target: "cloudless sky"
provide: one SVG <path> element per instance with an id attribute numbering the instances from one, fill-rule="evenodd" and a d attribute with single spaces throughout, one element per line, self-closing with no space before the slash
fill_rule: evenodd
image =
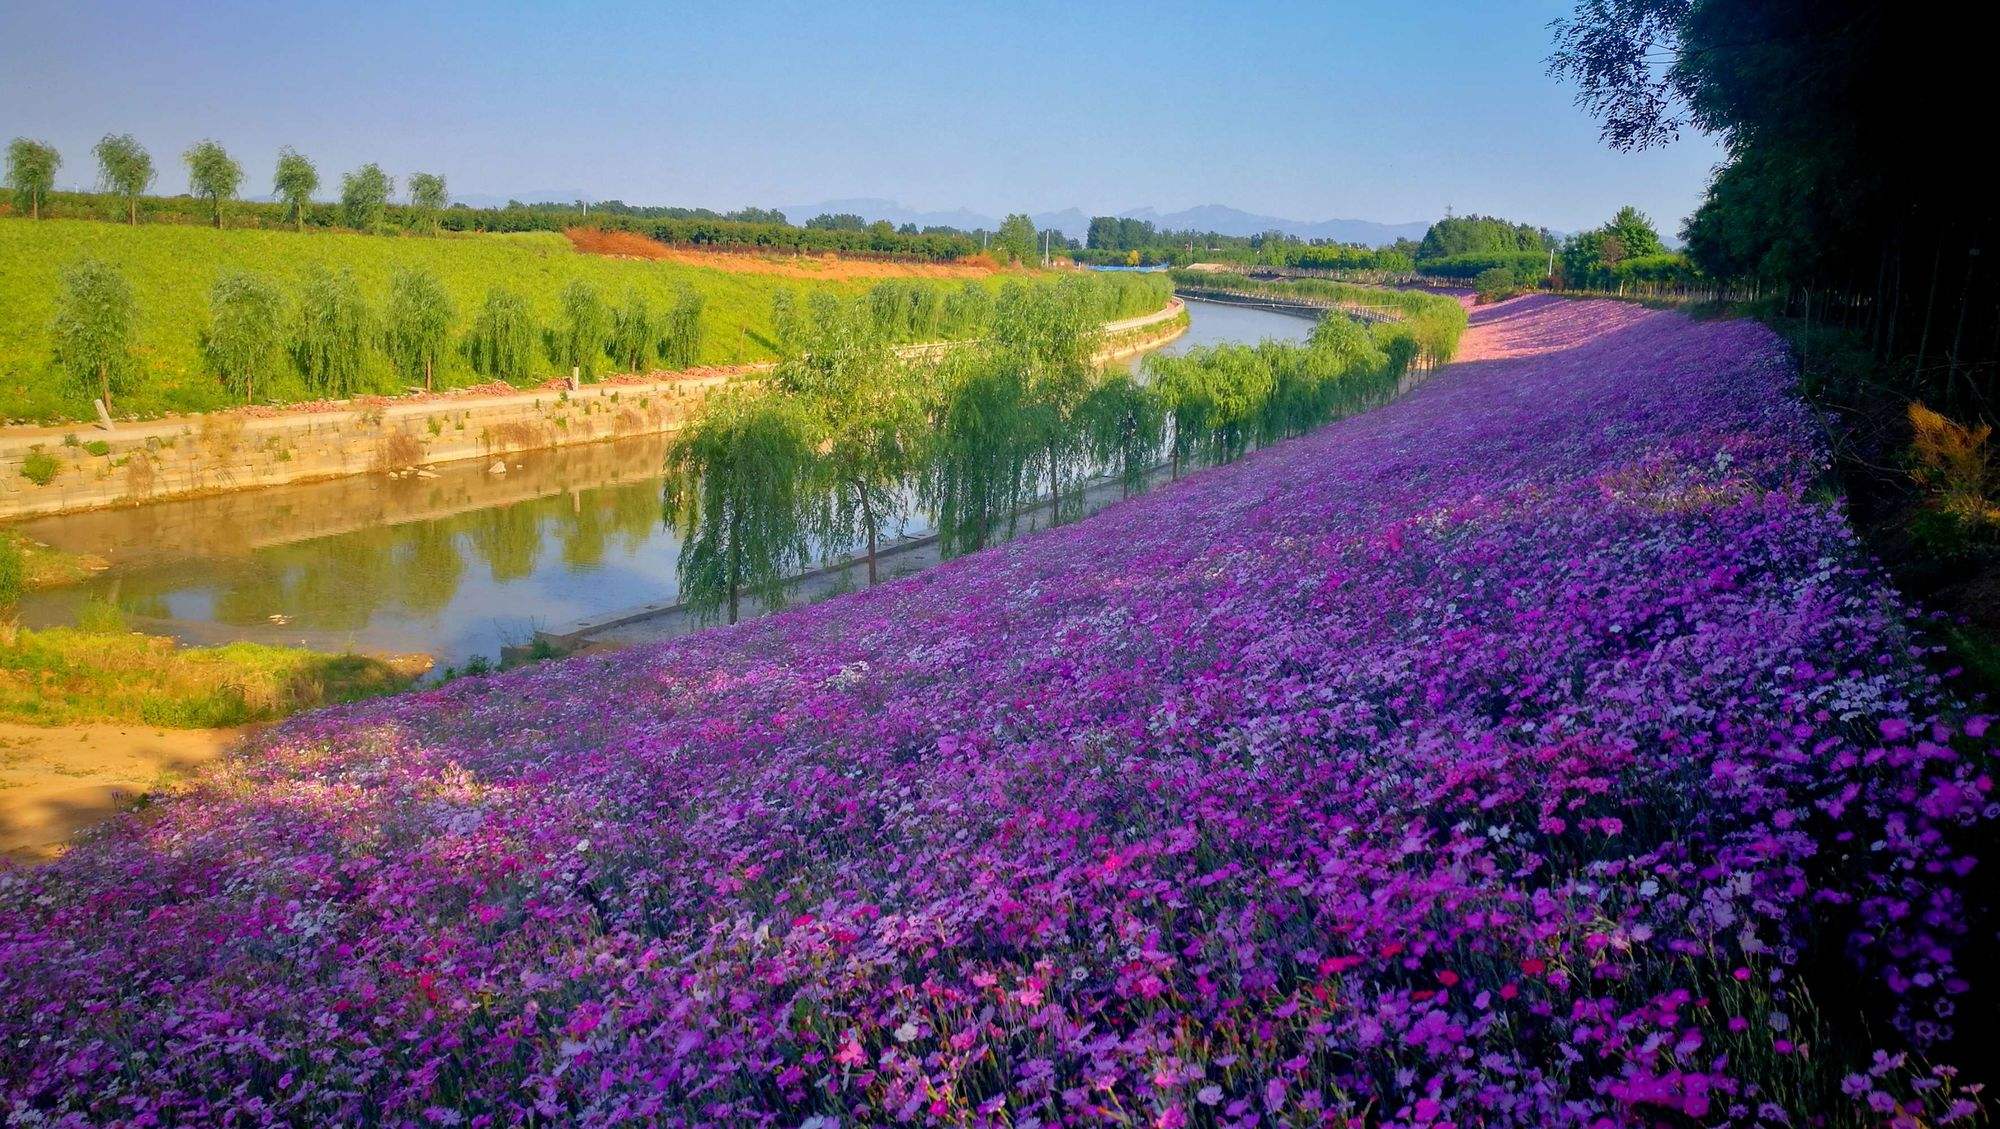
<path id="1" fill-rule="evenodd" d="M 1148 205 L 1167 211 L 1210 202 L 1296 219 L 1432 220 L 1449 206 L 1572 230 L 1597 225 L 1622 203 L 1638 204 L 1670 235 L 1698 202 L 1720 148 L 1700 135 L 1648 155 L 1615 154 L 1545 69 L 1550 20 L 1570 10 L 1565 0 L 1171 3 L 957 3 L 461 4 L 0 1 L 0 135 L 45 138 L 64 153 L 58 184 L 84 187 L 96 177 L 89 148 L 104 132 L 133 132 L 154 154 L 161 192 L 185 189 L 179 153 L 202 136 L 221 140 L 249 171 L 246 195 L 266 194 L 277 148 L 293 144 L 319 163 L 325 196 L 343 171 L 373 159 L 401 180 L 413 169 L 444 173 L 454 194 L 514 195 L 559 189 L 640 203 L 736 208 L 870 195 L 932 210 L 1113 212 Z"/>

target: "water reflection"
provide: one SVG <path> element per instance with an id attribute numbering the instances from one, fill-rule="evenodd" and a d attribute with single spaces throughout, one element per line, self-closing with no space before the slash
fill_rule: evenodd
<path id="1" fill-rule="evenodd" d="M 535 629 L 673 596 L 680 539 L 660 521 L 661 473 L 667 440 L 656 436 L 508 456 L 506 474 L 491 474 L 484 459 L 440 466 L 427 478 L 368 475 L 26 522 L 21 531 L 58 548 L 104 556 L 113 568 L 86 584 L 30 594 L 22 603 L 23 622 L 32 628 L 73 623 L 84 600 L 108 600 L 123 609 L 135 627 L 199 643 L 249 640 L 338 650 L 423 651 L 450 665 L 529 639 Z M 1263 311 L 1191 302 L 1192 328 L 1164 350 L 1173 353 L 1216 342 L 1306 338 L 1311 321 Z"/>

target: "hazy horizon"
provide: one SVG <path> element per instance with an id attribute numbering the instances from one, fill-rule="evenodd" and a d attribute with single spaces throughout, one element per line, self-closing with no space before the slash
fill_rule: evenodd
<path id="1" fill-rule="evenodd" d="M 265 194 L 277 149 L 290 144 L 317 161 L 326 195 L 344 171 L 374 160 L 402 181 L 414 170 L 443 173 L 457 199 L 576 192 L 590 199 L 727 209 L 855 198 L 892 199 L 916 211 L 1119 213 L 1147 207 L 1166 213 L 1212 204 L 1305 222 L 1344 218 L 1397 225 L 1476 211 L 1568 231 L 1598 225 L 1623 203 L 1640 206 L 1670 235 L 1698 202 L 1721 148 L 1703 136 L 1636 157 L 1606 150 L 1568 90 L 1543 74 L 1551 19 L 1568 12 L 1567 0 L 1515 0 L 1423 19 L 1385 2 L 1323 7 L 1275 3 L 1078 12 L 1050 4 L 831 11 L 794 3 L 698 7 L 432 5 L 381 19 L 326 5 L 273 21 L 269 9 L 229 2 L 183 13 L 155 3 L 58 4 L 23 0 L 0 15 L 0 131 L 53 141 L 65 157 L 58 184 L 86 187 L 96 176 L 90 148 L 104 133 L 131 132 L 153 153 L 162 194 L 185 188 L 180 152 L 203 136 L 221 141 L 246 167 L 245 196 Z"/>

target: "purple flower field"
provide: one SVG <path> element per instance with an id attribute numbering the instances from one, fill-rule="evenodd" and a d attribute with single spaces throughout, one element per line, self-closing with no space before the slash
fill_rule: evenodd
<path id="1" fill-rule="evenodd" d="M 0 1119 L 19 1125 L 106 1123 L 1256 1125 L 1520 1126 L 1938 1124 L 1979 1116 L 1951 1062 L 1977 842 L 1999 814 L 1986 719 L 1956 714 L 1911 619 L 1819 485 L 1829 460 L 1777 339 L 1751 321 L 1698 322 L 1621 303 L 1525 298 L 1477 310 L 1463 357 L 1403 400 L 1052 530 L 850 597 L 648 648 L 554 664 L 295 719 L 188 796 L 116 825 L 50 867 L 0 871 Z"/>

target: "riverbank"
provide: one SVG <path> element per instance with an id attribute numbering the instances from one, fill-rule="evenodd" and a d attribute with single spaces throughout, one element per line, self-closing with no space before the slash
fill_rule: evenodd
<path id="1" fill-rule="evenodd" d="M 241 409 L 96 429 L 85 426 L 9 428 L 0 433 L 0 520 L 76 512 L 363 474 L 423 474 L 430 465 L 471 460 L 500 461 L 522 452 L 671 432 L 717 387 L 770 369 L 762 363 L 615 378 L 577 388 L 547 387 L 523 391 L 483 389 L 318 403 L 283 409 Z M 1107 361 L 1156 347 L 1185 330 L 1185 304 L 1176 298 L 1156 312 L 1106 323 Z M 951 348 L 952 342 L 904 347 L 909 356 Z"/>

